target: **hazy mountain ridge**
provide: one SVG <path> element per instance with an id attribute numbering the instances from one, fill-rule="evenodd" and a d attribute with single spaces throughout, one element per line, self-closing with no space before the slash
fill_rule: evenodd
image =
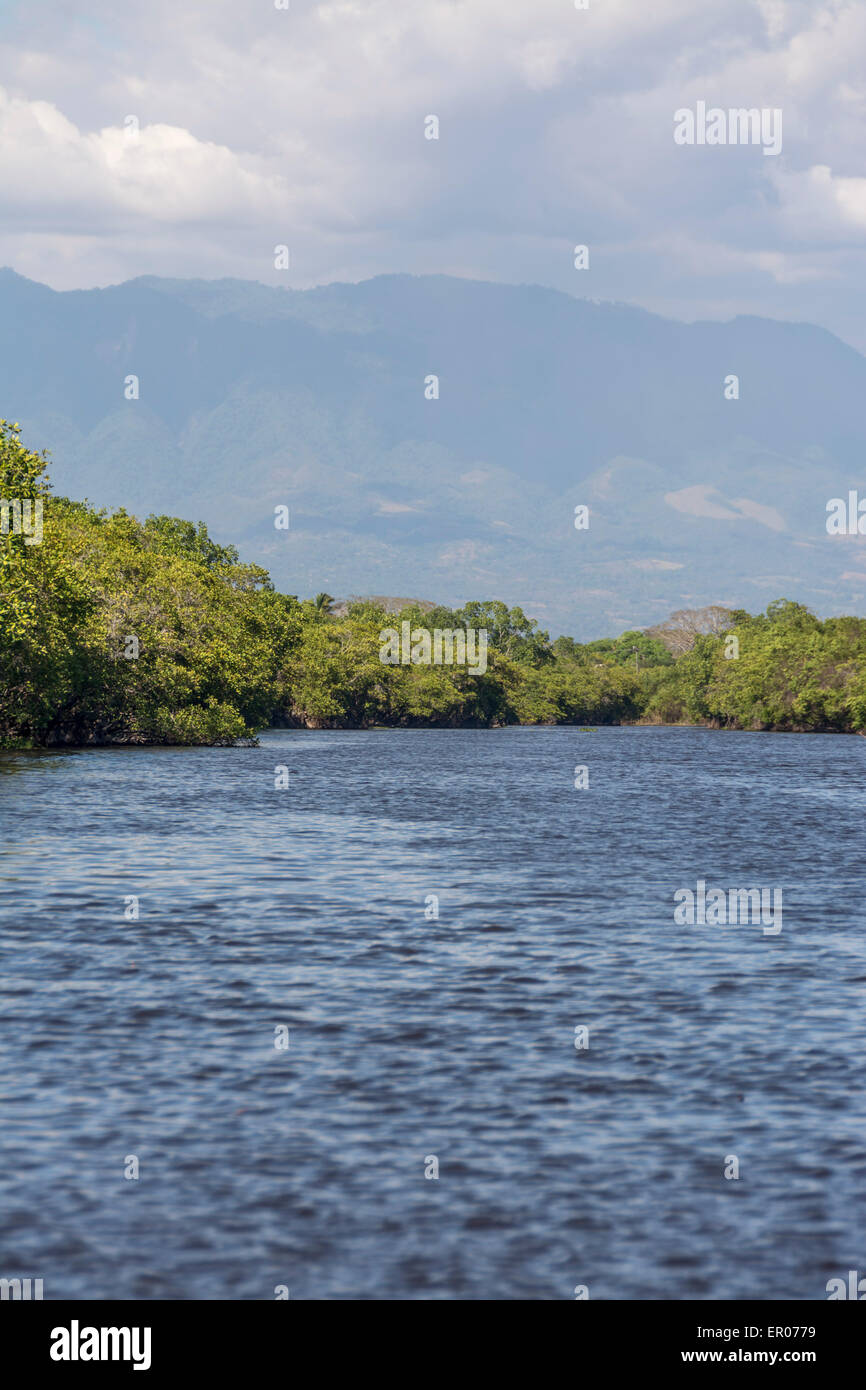
<path id="1" fill-rule="evenodd" d="M 546 289 L 430 277 L 391 276 L 297 292 L 244 281 L 167 281 L 148 276 L 103 290 L 57 293 L 5 270 L 0 273 L 0 413 L 21 421 L 28 444 L 51 449 L 56 490 L 104 505 L 202 518 L 217 537 L 270 567 L 277 586 L 293 593 L 426 593 L 447 604 L 486 594 L 520 604 L 550 628 L 586 638 L 657 620 L 673 608 L 720 601 L 755 609 L 782 594 L 811 604 L 822 614 L 866 611 L 866 538 L 829 538 L 824 527 L 826 500 L 864 482 L 866 359 L 821 328 L 753 318 L 686 325 L 621 305 L 596 304 Z M 575 531 L 572 512 L 579 502 L 591 508 L 590 530 Z M 740 378 L 740 400 L 725 400 L 722 386 L 729 372 Z M 274 506 L 291 507 L 291 530 L 274 530 Z M 124 378 L 139 376 L 140 400 L 124 400 Z M 424 399 L 428 375 L 439 376 L 440 399 Z"/>

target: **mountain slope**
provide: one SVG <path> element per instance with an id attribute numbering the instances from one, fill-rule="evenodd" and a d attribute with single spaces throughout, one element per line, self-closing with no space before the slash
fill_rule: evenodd
<path id="1" fill-rule="evenodd" d="M 552 629 L 587 639 L 622 627 L 651 624 L 674 607 L 720 601 L 755 609 L 783 594 L 811 604 L 824 614 L 865 611 L 866 538 L 829 538 L 825 529 L 825 502 L 864 481 L 866 359 L 818 327 L 750 318 L 686 326 L 623 305 L 597 304 L 538 287 L 489 284 L 442 277 L 393 276 L 299 292 L 240 281 L 135 280 L 109 289 L 57 293 L 4 270 L 0 275 L 0 412 L 21 421 L 29 444 L 50 449 L 56 490 L 102 505 L 202 518 L 217 538 L 270 567 L 277 586 L 296 593 L 420 593 L 450 604 L 492 594 L 522 605 Z M 291 530 L 274 530 L 274 506 L 291 507 Z M 590 506 L 590 530 L 574 530 L 577 503 Z M 739 375 L 740 399 L 725 400 L 724 379 Z M 425 378 L 439 376 L 439 399 L 425 399 Z M 123 382 L 134 373 L 141 397 L 127 401 Z"/>

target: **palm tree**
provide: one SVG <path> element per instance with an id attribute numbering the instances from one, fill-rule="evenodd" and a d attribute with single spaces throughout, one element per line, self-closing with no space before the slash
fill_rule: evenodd
<path id="1" fill-rule="evenodd" d="M 324 615 L 330 615 L 334 600 L 332 596 L 325 592 L 321 592 L 315 596 L 314 607 L 317 612 Z"/>

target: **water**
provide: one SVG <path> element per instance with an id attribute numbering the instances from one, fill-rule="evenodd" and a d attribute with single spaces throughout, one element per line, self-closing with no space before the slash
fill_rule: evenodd
<path id="1" fill-rule="evenodd" d="M 257 750 L 124 749 L 0 757 L 3 952 L 0 1276 L 44 1278 L 45 1298 L 271 1299 L 282 1284 L 294 1299 L 569 1299 L 582 1283 L 594 1299 L 824 1299 L 827 1279 L 866 1268 L 864 837 L 866 741 L 855 737 L 719 733 L 697 729 L 561 729 L 268 733 Z M 783 931 L 674 925 L 672 893 L 701 879 L 721 887 L 782 887 Z M 575 764 L 589 766 L 590 789 L 573 788 Z M 140 897 L 139 921 L 123 918 L 128 895 Z M 276 765 L 290 768 L 289 788 L 274 789 Z M 589 1027 L 589 1049 L 575 1050 L 574 1028 Z M 439 896 L 439 920 L 424 918 L 429 894 Z M 739 1158 L 739 1180 L 723 1177 L 728 1155 Z M 290 1029 L 287 1051 L 273 1046 L 279 1025 Z M 438 1157 L 439 1180 L 424 1178 L 428 1157 Z M 140 1178 L 123 1177 L 134 1154 Z"/>

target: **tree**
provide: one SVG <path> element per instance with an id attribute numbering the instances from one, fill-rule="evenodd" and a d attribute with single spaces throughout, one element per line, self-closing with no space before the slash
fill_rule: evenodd
<path id="1" fill-rule="evenodd" d="M 677 610 L 661 623 L 646 630 L 647 638 L 659 640 L 676 657 L 682 655 L 693 647 L 697 637 L 702 634 L 716 634 L 729 630 L 734 619 L 733 610 L 720 605 L 710 605 L 704 608 Z"/>
<path id="2" fill-rule="evenodd" d="M 351 603 L 335 615 L 329 593 L 304 602 L 276 592 L 265 569 L 240 562 L 235 548 L 213 542 L 203 524 L 160 515 L 141 522 L 121 508 L 112 514 L 52 495 L 44 457 L 23 446 L 18 427 L 0 420 L 0 490 L 5 528 L 0 533 L 0 745 L 110 742 L 228 744 L 276 721 L 330 727 L 536 723 L 696 722 L 731 728 L 866 731 L 866 619 L 847 616 L 821 621 L 802 604 L 779 598 L 758 615 L 716 607 L 679 611 L 657 628 L 581 644 L 565 636 L 553 642 L 524 611 L 496 600 L 474 601 L 457 610 L 407 600 L 398 614 L 374 598 Z M 488 630 L 487 670 L 474 672 L 458 664 L 393 664 L 382 660 L 380 632 L 406 621 L 413 627 Z"/>
<path id="3" fill-rule="evenodd" d="M 222 565 L 233 565 L 238 563 L 239 557 L 235 546 L 222 547 L 212 541 L 203 522 L 196 523 L 165 515 L 158 516 L 152 515 L 146 519 L 143 529 L 143 543 L 162 554 L 188 557 L 212 569 Z"/>

